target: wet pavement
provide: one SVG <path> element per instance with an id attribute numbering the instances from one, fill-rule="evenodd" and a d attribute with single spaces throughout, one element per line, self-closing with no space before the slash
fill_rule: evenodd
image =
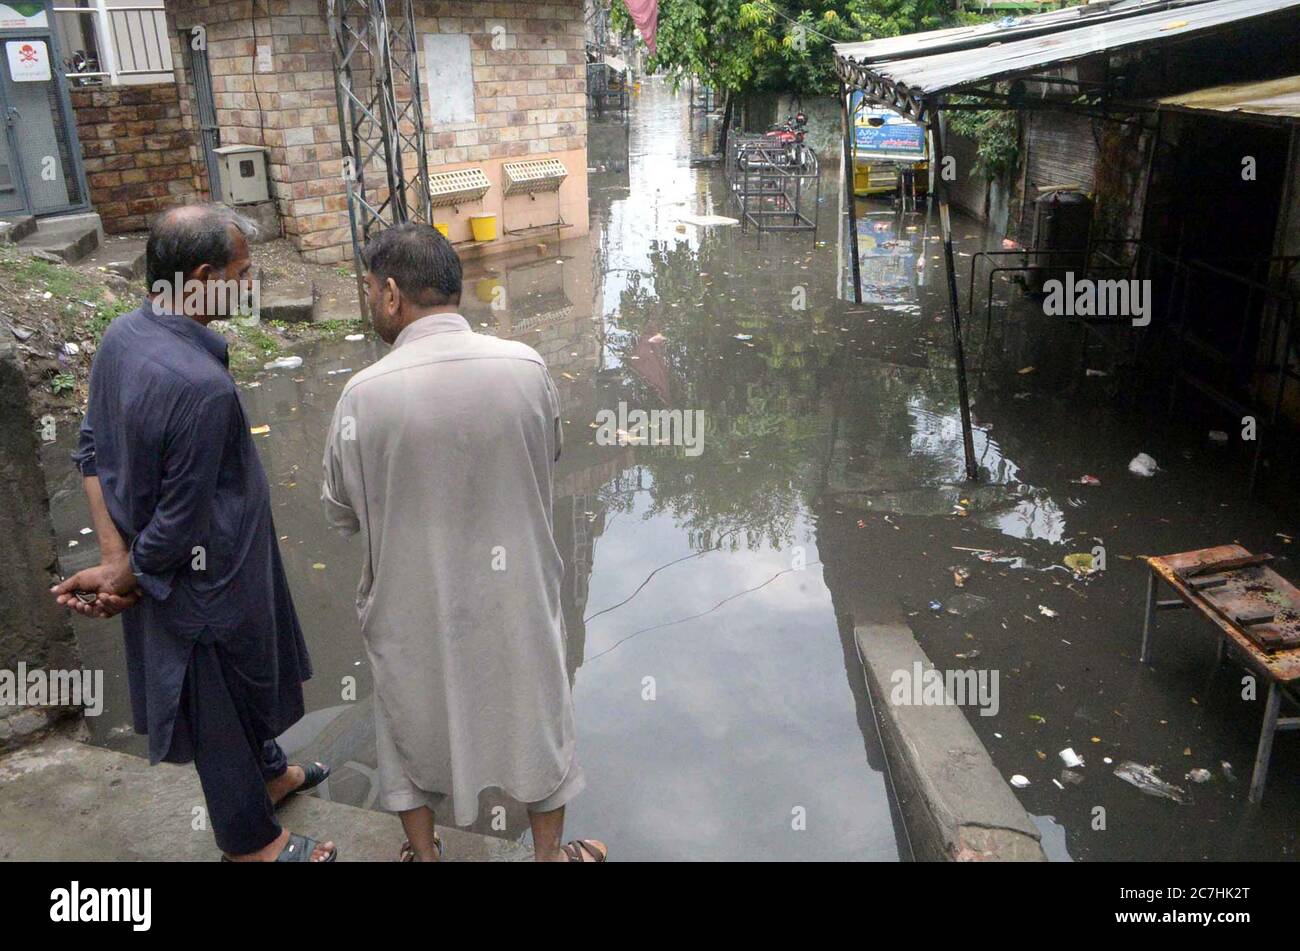
<path id="1" fill-rule="evenodd" d="M 895 213 L 887 202 L 860 202 L 863 305 L 838 298 L 844 272 L 835 166 L 824 171 L 819 233 L 775 236 L 681 223 L 682 215 L 734 215 L 719 170 L 689 168 L 692 135 L 684 98 L 647 81 L 626 126 L 609 119 L 590 124 L 591 234 L 468 265 L 462 311 L 479 329 L 526 341 L 546 357 L 563 399 L 567 438 L 556 481 L 556 537 L 566 565 L 563 599 L 586 791 L 569 809 L 568 832 L 605 839 L 618 859 L 906 859 L 911 854 L 897 815 L 851 628 L 902 608 L 927 654 L 940 668 L 998 670 L 999 714 L 968 717 L 1001 772 L 1032 781 L 1016 794 L 1045 830 L 1049 856 L 1084 860 L 1294 857 L 1300 792 L 1300 742 L 1278 735 L 1267 797 L 1257 810 L 1244 801 L 1263 701 L 1243 701 L 1238 667 L 1214 668 L 1210 631 L 1192 616 L 1163 616 L 1152 667 L 1136 663 L 1146 572 L 1137 557 L 1234 542 L 1279 556 L 1278 571 L 1294 578 L 1295 494 L 1276 490 L 1250 502 L 1242 491 L 1248 455 L 1206 441 L 1207 422 L 1171 420 L 1162 399 L 1114 373 L 1076 337 L 1024 305 L 999 306 L 987 341 L 980 315 L 969 335 L 979 484 L 965 484 L 936 215 Z M 250 422 L 271 427 L 261 440 L 286 566 L 318 673 L 306 688 L 310 713 L 284 740 L 290 749 L 336 766 L 323 795 L 360 806 L 374 805 L 370 678 L 351 607 L 360 561 L 354 545 L 326 531 L 317 498 L 324 430 L 344 381 L 384 352 L 370 339 L 302 349 L 303 369 L 261 374 L 243 389 Z M 597 445 L 597 414 L 619 408 L 703 411 L 703 442 L 698 455 L 668 444 Z M 86 664 L 106 668 L 107 712 L 91 724 L 98 743 L 133 751 L 117 626 L 77 622 Z M 1160 766 L 1160 776 L 1191 791 L 1188 804 L 1146 796 L 1111 773 L 1124 760 Z M 56 528 L 65 545 L 88 522 L 72 475 L 53 479 Z M 475 831 L 514 837 L 527 827 L 523 813 L 486 792 Z M 963 294 L 972 253 L 992 243 L 977 224 L 957 219 Z M 1103 548 L 1107 570 L 1077 580 L 1061 557 Z M 1061 780 L 1058 751 L 1070 746 L 1085 758 L 1078 784 Z M 1134 453 L 1148 451 L 1162 468 L 1148 480 L 1126 472 Z M 1198 766 L 1214 774 L 1203 786 L 1183 779 Z"/>

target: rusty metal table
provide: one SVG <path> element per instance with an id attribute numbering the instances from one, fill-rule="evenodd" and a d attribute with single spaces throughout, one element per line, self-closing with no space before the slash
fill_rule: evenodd
<path id="1" fill-rule="evenodd" d="M 1300 675 L 1300 647 L 1268 652 L 1259 647 L 1236 626 L 1215 610 L 1203 591 L 1192 587 L 1179 573 L 1189 568 L 1237 557 L 1249 557 L 1250 553 L 1240 545 L 1226 545 L 1194 551 L 1145 558 L 1150 569 L 1142 639 L 1141 662 L 1149 663 L 1156 611 L 1191 607 L 1212 623 L 1218 632 L 1218 649 L 1216 663 L 1222 663 L 1225 648 L 1232 650 L 1245 667 L 1268 683 L 1268 692 L 1250 787 L 1250 803 L 1258 803 L 1262 798 L 1275 732 L 1300 729 L 1300 717 L 1279 717 L 1283 699 L 1300 708 L 1300 698 L 1293 692 Z M 1270 586 L 1289 597 L 1293 605 L 1300 605 L 1300 591 L 1271 569 L 1255 566 Z M 1165 582 L 1179 598 L 1172 600 L 1158 600 L 1158 585 Z"/>

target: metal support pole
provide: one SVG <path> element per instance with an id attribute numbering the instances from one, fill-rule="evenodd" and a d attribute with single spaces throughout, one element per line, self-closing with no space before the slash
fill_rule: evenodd
<path id="1" fill-rule="evenodd" d="M 361 285 L 361 248 L 380 229 L 411 220 L 431 222 L 431 207 L 416 30 L 411 0 L 328 0 L 327 13 L 330 31 L 344 179 L 346 183 L 354 258 L 358 277 L 362 316 L 366 318 L 364 289 Z"/>
<path id="2" fill-rule="evenodd" d="M 108 74 L 110 85 L 118 85 L 121 81 L 119 77 L 116 44 L 111 17 L 106 0 L 94 0 L 95 23 L 99 36 L 98 50 L 100 71 Z"/>
<path id="3" fill-rule="evenodd" d="M 1277 728 L 1281 701 L 1281 693 L 1276 682 L 1270 682 L 1249 793 L 1249 801 L 1253 804 L 1257 804 L 1262 800 L 1271 754 L 1274 735 Z"/>
<path id="4" fill-rule="evenodd" d="M 842 176 L 845 182 L 845 197 L 847 205 L 849 234 L 848 245 L 851 253 L 854 303 L 862 304 L 860 266 L 857 236 L 855 198 L 853 178 L 854 174 L 851 139 L 854 131 L 850 113 L 848 92 L 842 80 L 839 85 L 841 109 L 843 143 Z"/>
<path id="5" fill-rule="evenodd" d="M 1156 620 L 1157 586 L 1157 575 L 1154 569 L 1149 569 L 1148 584 L 1145 606 L 1140 657 L 1140 662 L 1148 664 L 1150 657 L 1151 634 L 1154 628 Z"/>
<path id="6" fill-rule="evenodd" d="M 968 480 L 975 481 L 979 475 L 973 444 L 973 435 L 961 324 L 958 289 L 953 249 L 949 202 L 949 189 L 944 167 L 944 118 L 937 104 L 928 114 L 935 150 L 935 161 L 938 171 L 936 178 L 939 202 L 940 221 L 950 302 L 954 360 L 957 374 L 958 392 L 966 473 Z"/>

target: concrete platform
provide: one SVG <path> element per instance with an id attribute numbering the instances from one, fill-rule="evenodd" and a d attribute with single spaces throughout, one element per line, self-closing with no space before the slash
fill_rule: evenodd
<path id="1" fill-rule="evenodd" d="M 855 639 L 880 725 L 896 793 L 909 833 L 916 859 L 923 861 L 1046 861 L 1037 828 L 1002 776 L 958 705 L 892 704 L 895 673 L 912 671 L 917 662 L 927 671 L 933 666 L 902 618 L 855 625 Z"/>
<path id="2" fill-rule="evenodd" d="M 315 318 L 317 295 L 314 283 L 308 280 L 283 282 L 263 282 L 260 304 L 260 315 L 263 320 L 290 322 L 312 322 Z"/>
<path id="3" fill-rule="evenodd" d="M 38 219 L 36 230 L 16 242 L 19 248 L 29 251 L 42 251 L 56 256 L 69 264 L 76 263 L 89 255 L 99 247 L 103 239 L 102 227 L 98 214 L 78 214 L 53 218 Z"/>
<path id="4" fill-rule="evenodd" d="M 15 243 L 32 234 L 37 230 L 37 219 L 31 215 L 18 215 L 0 219 L 0 242 L 6 242 Z"/>
<path id="5" fill-rule="evenodd" d="M 78 267 L 83 270 L 102 268 L 137 285 L 143 296 L 145 289 L 145 251 L 147 237 L 143 234 L 110 236 L 93 252 L 79 262 Z"/>
<path id="6" fill-rule="evenodd" d="M 61 734 L 0 758 L 0 861 L 218 861 L 221 856 L 205 823 L 204 800 L 192 766 L 150 765 L 144 759 L 95 747 Z M 278 812 L 285 827 L 317 838 L 334 840 L 339 849 L 339 861 L 394 861 L 404 836 L 397 816 L 326 801 L 309 794 L 291 797 Z M 530 861 L 531 848 L 512 842 L 440 826 L 447 861 Z"/>

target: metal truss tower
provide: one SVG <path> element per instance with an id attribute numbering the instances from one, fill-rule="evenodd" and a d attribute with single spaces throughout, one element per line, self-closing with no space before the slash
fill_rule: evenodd
<path id="1" fill-rule="evenodd" d="M 338 112 L 353 249 L 360 283 L 362 247 L 371 236 L 389 225 L 410 221 L 432 223 L 427 154 L 416 34 L 412 0 L 328 0 L 328 17 L 331 36 Z M 360 295 L 364 311 L 365 294 Z"/>

